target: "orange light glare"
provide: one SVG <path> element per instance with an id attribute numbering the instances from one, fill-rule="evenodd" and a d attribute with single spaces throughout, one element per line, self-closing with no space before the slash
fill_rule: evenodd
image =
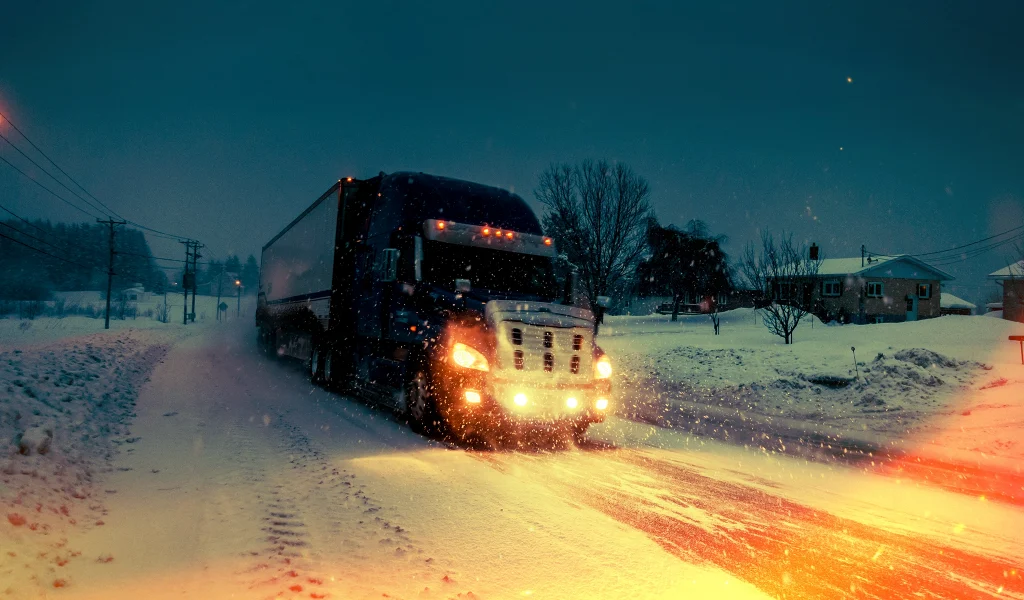
<path id="1" fill-rule="evenodd" d="M 594 405 L 597 410 L 606 410 L 608 406 L 608 398 L 599 398 Z"/>
<path id="2" fill-rule="evenodd" d="M 599 379 L 608 379 L 612 374 L 612 366 L 607 355 L 602 355 L 595 363 L 595 376 Z"/>
<path id="3" fill-rule="evenodd" d="M 512 239 L 514 234 L 510 231 L 505 233 L 505 235 L 507 239 Z"/>
<path id="4" fill-rule="evenodd" d="M 566 401 L 566 406 L 571 409 L 574 409 L 578 407 L 578 399 L 574 397 L 569 397 Z"/>
<path id="5" fill-rule="evenodd" d="M 495 231 L 495 234 L 499 239 L 502 235 L 502 231 L 499 229 Z"/>
<path id="6" fill-rule="evenodd" d="M 488 362 L 485 356 L 477 350 L 462 343 L 455 343 L 452 352 L 452 360 L 460 367 L 485 371 L 489 370 Z"/>
<path id="7" fill-rule="evenodd" d="M 551 238 L 544 238 L 544 245 L 549 246 L 551 246 L 553 242 Z"/>
<path id="8" fill-rule="evenodd" d="M 518 406 L 525 406 L 528 401 L 526 394 L 520 393 L 515 395 L 513 401 Z"/>
<path id="9" fill-rule="evenodd" d="M 348 177 L 347 176 L 346 181 L 349 182 L 353 181 L 353 178 L 352 177 Z"/>
<path id="10" fill-rule="evenodd" d="M 491 232 L 490 228 L 486 227 L 485 226 L 482 230 L 482 234 L 485 236 L 489 236 L 491 233 Z"/>
<path id="11" fill-rule="evenodd" d="M 481 396 L 479 392 L 474 390 L 465 390 L 464 395 L 466 402 L 472 404 L 479 404 L 481 401 Z"/>
<path id="12" fill-rule="evenodd" d="M 436 226 L 438 230 L 444 230 L 446 226 L 445 222 L 443 221 L 438 221 Z"/>

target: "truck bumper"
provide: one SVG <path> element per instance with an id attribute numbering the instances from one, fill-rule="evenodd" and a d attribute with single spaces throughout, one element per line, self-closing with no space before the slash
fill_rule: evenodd
<path id="1" fill-rule="evenodd" d="M 554 429 L 604 421 L 606 414 L 615 408 L 609 380 L 594 380 L 584 385 L 568 386 L 537 386 L 496 383 L 490 380 L 485 373 L 473 374 L 452 373 L 441 382 L 435 382 L 435 390 L 440 407 L 449 423 L 454 429 L 475 432 L 499 429 Z"/>

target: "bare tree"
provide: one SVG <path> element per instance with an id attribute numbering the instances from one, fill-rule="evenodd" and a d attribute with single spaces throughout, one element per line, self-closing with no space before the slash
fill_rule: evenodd
<path id="1" fill-rule="evenodd" d="M 769 232 L 762 232 L 760 252 L 751 242 L 746 245 L 740 268 L 749 284 L 762 295 L 762 300 L 766 305 L 763 309 L 763 322 L 772 333 L 784 339 L 786 344 L 793 344 L 793 333 L 802 319 L 810 312 L 814 299 L 815 280 L 822 259 L 810 260 L 806 246 L 795 246 L 790 235 L 785 235 L 777 242 Z"/>
<path id="2" fill-rule="evenodd" d="M 577 165 L 552 165 L 542 174 L 535 195 L 548 208 L 544 220 L 546 232 L 556 239 L 560 250 L 577 270 L 592 305 L 598 297 L 623 288 L 625 282 L 632 273 L 646 247 L 645 228 L 650 211 L 649 198 L 650 191 L 646 180 L 625 164 L 586 160 Z"/>

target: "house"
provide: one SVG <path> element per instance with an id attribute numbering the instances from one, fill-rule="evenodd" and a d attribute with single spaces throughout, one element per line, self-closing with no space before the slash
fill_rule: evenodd
<path id="1" fill-rule="evenodd" d="M 940 315 L 972 315 L 977 306 L 948 292 L 941 292 L 940 303 Z"/>
<path id="2" fill-rule="evenodd" d="M 1002 309 L 1004 319 L 1020 322 L 1024 322 L 1024 259 L 988 275 L 988 279 L 994 281 L 1002 287 L 1003 296 Z"/>
<path id="3" fill-rule="evenodd" d="M 950 275 L 912 256 L 906 255 L 823 259 L 811 286 L 803 286 L 804 301 L 810 301 L 815 314 L 824 321 L 836 320 L 855 323 L 878 323 L 912 321 L 940 316 L 941 282 L 954 279 Z M 795 283 L 778 282 L 776 293 L 780 299 L 793 298 L 798 294 Z"/>
<path id="4" fill-rule="evenodd" d="M 130 287 L 123 289 L 122 293 L 124 300 L 131 302 L 146 302 L 149 298 L 149 294 L 145 291 L 144 286 L 140 283 L 136 283 Z"/>

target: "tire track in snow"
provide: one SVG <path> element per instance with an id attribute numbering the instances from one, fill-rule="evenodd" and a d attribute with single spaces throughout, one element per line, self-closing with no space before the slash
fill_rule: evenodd
<path id="1" fill-rule="evenodd" d="M 424 551 L 417 541 L 378 500 L 367 493 L 365 485 L 358 482 L 356 475 L 332 461 L 322 448 L 298 427 L 287 421 L 280 412 L 263 415 L 263 423 L 248 424 L 249 431 L 239 430 L 236 456 L 265 454 L 263 460 L 251 461 L 257 507 L 253 507 L 253 516 L 261 521 L 264 535 L 261 545 L 249 553 L 255 564 L 245 572 L 258 577 L 248 583 L 249 589 L 267 592 L 268 596 L 327 598 L 344 589 L 346 596 L 355 592 L 380 598 L 382 584 L 379 577 L 365 583 L 368 565 L 378 576 L 381 571 L 402 574 L 417 570 L 429 572 L 433 576 L 438 567 L 426 561 Z M 251 442 L 261 424 L 267 431 L 267 446 L 259 449 Z"/>
<path id="2" fill-rule="evenodd" d="M 640 451 L 624 449 L 568 455 L 503 455 L 481 454 L 476 457 L 503 473 L 513 463 L 518 473 L 529 472 L 532 478 L 554 489 L 560 495 L 600 511 L 622 523 L 643 532 L 669 552 L 687 562 L 714 565 L 739 576 L 767 592 L 781 598 L 893 597 L 968 598 L 999 597 L 1024 598 L 1024 572 L 1009 560 L 986 557 L 936 543 L 928 538 L 894 533 L 805 506 L 762 489 L 709 477 L 690 467 L 657 458 Z"/>

